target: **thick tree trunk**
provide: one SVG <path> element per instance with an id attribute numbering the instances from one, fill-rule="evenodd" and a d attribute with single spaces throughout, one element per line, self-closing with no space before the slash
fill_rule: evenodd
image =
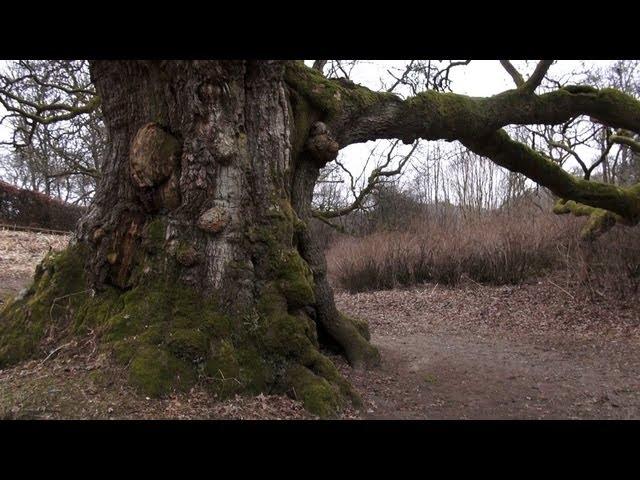
<path id="1" fill-rule="evenodd" d="M 146 393 L 160 394 L 171 388 L 191 385 L 199 374 L 221 393 L 244 391 L 286 391 L 303 400 L 308 409 L 323 415 L 335 412 L 345 397 L 357 397 L 320 350 L 320 342 L 342 352 L 355 367 L 377 364 L 378 353 L 367 341 L 366 327 L 338 313 L 327 281 L 325 259 L 307 229 L 311 196 L 325 150 L 335 156 L 338 148 L 324 135 L 321 122 L 309 128 L 309 114 L 301 118 L 294 94 L 284 83 L 284 62 L 250 61 L 219 61 L 115 62 L 94 62 L 90 70 L 102 103 L 110 144 L 103 170 L 104 176 L 89 213 L 80 221 L 74 245 L 67 252 L 44 261 L 28 294 L 5 309 L 0 327 L 0 364 L 31 356 L 39 337 L 50 330 L 43 312 L 49 308 L 65 332 L 96 328 L 117 359 L 129 365 L 131 381 Z"/>

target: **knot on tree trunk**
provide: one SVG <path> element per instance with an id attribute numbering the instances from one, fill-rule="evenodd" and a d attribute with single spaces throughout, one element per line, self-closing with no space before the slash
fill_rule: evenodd
<path id="1" fill-rule="evenodd" d="M 173 209 L 180 205 L 180 196 L 178 176 L 178 170 L 181 147 L 177 139 L 156 123 L 148 123 L 139 129 L 132 142 L 129 158 L 132 178 L 134 183 L 140 190 L 140 194 L 148 210 L 153 211 L 162 208 Z"/>
<path id="2" fill-rule="evenodd" d="M 200 229 L 213 233 L 219 233 L 227 226 L 231 219 L 229 213 L 223 207 L 213 207 L 203 212 L 200 216 L 197 224 Z"/>
<path id="3" fill-rule="evenodd" d="M 326 125 L 322 122 L 317 122 L 311 127 L 305 147 L 317 164 L 323 166 L 336 158 L 339 150 L 339 145 L 332 136 Z"/>
<path id="4" fill-rule="evenodd" d="M 92 239 L 93 243 L 99 243 L 100 240 L 104 237 L 106 233 L 104 229 L 100 227 L 99 227 L 93 232 Z"/>
<path id="5" fill-rule="evenodd" d="M 156 123 L 148 123 L 139 129 L 133 140 L 130 151 L 130 162 L 132 178 L 139 188 L 156 186 L 168 179 L 171 175 L 179 160 L 180 145 L 177 139 L 167 132 Z"/>

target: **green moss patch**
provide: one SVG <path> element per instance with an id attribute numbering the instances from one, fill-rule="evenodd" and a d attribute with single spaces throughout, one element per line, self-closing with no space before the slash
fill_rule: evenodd
<path id="1" fill-rule="evenodd" d="M 308 369 L 300 365 L 293 365 L 287 372 L 287 382 L 291 387 L 294 398 L 302 401 L 305 408 L 312 413 L 322 417 L 334 417 L 342 405 L 342 399 L 336 387 L 332 385 L 325 379 L 316 375 Z"/>
<path id="2" fill-rule="evenodd" d="M 45 337 L 60 344 L 77 335 L 96 334 L 100 348 L 126 369 L 129 382 L 144 396 L 158 397 L 176 390 L 187 390 L 200 381 L 220 397 L 241 393 L 287 393 L 301 399 L 310 411 L 321 416 L 334 415 L 345 399 L 356 401 L 357 397 L 329 360 L 319 352 L 315 324 L 300 307 L 314 302 L 313 274 L 293 245 L 298 220 L 286 201 L 272 211 L 275 220 L 272 225 L 261 230 L 256 241 L 266 252 L 260 273 L 270 280 L 258 283 L 258 297 L 255 304 L 235 308 L 231 316 L 229 308 L 220 306 L 215 297 L 205 297 L 196 289 L 179 282 L 180 263 L 173 254 L 164 255 L 165 227 L 162 221 L 152 221 L 147 225 L 133 264 L 134 286 L 126 291 L 112 286 L 96 292 L 86 287 L 83 260 L 90 254 L 84 246 L 76 245 L 58 254 L 48 256 L 37 269 L 33 284 L 25 295 L 6 306 L 0 317 L 0 367 L 31 358 L 43 357 L 47 353 L 41 346 Z"/>
<path id="3" fill-rule="evenodd" d="M 177 358 L 162 348 L 149 345 L 143 345 L 137 350 L 132 359 L 129 369 L 129 382 L 144 393 L 151 396 L 159 396 L 174 389 L 185 390 L 195 384 L 196 378 L 194 370 L 188 363 Z"/>
<path id="4" fill-rule="evenodd" d="M 314 303 L 315 299 L 313 285 L 313 275 L 309 267 L 296 250 L 282 251 L 276 266 L 276 272 L 279 290 L 283 293 L 289 305 L 293 308 L 295 308 Z"/>
<path id="5" fill-rule="evenodd" d="M 197 329 L 182 328 L 173 330 L 169 334 L 167 340 L 167 346 L 169 351 L 177 357 L 196 363 L 202 362 L 207 356 L 209 349 L 209 337 Z"/>
<path id="6" fill-rule="evenodd" d="M 85 256 L 85 249 L 77 245 L 58 253 L 49 254 L 36 269 L 33 283 L 23 295 L 8 303 L 0 313 L 0 367 L 21 361 L 31 357 L 38 351 L 39 346 L 47 331 L 64 331 L 71 327 L 74 316 L 91 292 L 85 288 L 82 260 Z"/>

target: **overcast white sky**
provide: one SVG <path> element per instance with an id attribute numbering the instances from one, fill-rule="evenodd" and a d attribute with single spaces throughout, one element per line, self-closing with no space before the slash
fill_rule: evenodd
<path id="1" fill-rule="evenodd" d="M 488 96 L 496 94 L 508 89 L 514 88 L 513 81 L 497 60 L 472 60 L 470 64 L 460 67 L 451 70 L 452 88 L 455 93 L 476 96 Z M 352 80 L 373 89 L 380 88 L 380 77 L 390 78 L 386 71 L 393 68 L 402 68 L 407 65 L 407 60 L 373 60 L 371 61 L 361 61 L 353 71 Z M 558 60 L 550 68 L 548 74 L 551 78 L 558 78 L 580 69 L 583 63 L 588 67 L 601 67 L 611 64 L 615 60 L 592 60 L 588 61 L 574 60 Z M 536 61 L 517 61 L 511 61 L 526 78 L 535 66 Z M 307 61 L 309 65 L 313 61 Z"/>

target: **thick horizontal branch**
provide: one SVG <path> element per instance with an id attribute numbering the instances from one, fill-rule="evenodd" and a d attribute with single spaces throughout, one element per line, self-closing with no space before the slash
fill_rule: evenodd
<path id="1" fill-rule="evenodd" d="M 376 92 L 348 81 L 324 78 L 320 73 L 296 61 L 287 67 L 286 82 L 308 101 L 312 109 L 316 110 L 332 132 L 340 147 L 376 139 L 399 139 L 406 143 L 410 143 L 419 138 L 430 140 L 442 139 L 451 141 L 466 137 L 487 135 L 507 125 L 560 124 L 580 115 L 587 115 L 611 127 L 640 132 L 640 103 L 632 97 L 614 89 L 598 89 L 581 86 L 569 86 L 540 95 L 521 89 L 513 89 L 491 97 L 472 97 L 456 94 L 427 91 L 403 100 L 393 93 Z"/>
<path id="2" fill-rule="evenodd" d="M 299 62 L 290 63 L 286 71 L 286 82 L 308 103 L 305 112 L 311 111 L 328 126 L 339 146 L 379 139 L 399 139 L 408 144 L 420 138 L 428 140 L 459 140 L 469 149 L 512 171 L 520 173 L 550 190 L 559 197 L 618 215 L 629 224 L 637 224 L 640 219 L 640 185 L 626 188 L 577 178 L 565 171 L 556 163 L 528 147 L 512 140 L 502 128 L 508 125 L 561 124 L 581 115 L 586 115 L 597 121 L 610 127 L 640 133 L 640 102 L 630 96 L 615 89 L 598 89 L 586 86 L 566 86 L 545 94 L 537 95 L 532 91 L 541 81 L 550 65 L 550 61 L 542 61 L 538 65 L 526 89 L 524 83 L 518 88 L 487 98 L 472 97 L 450 93 L 427 91 L 404 100 L 389 92 L 375 92 L 351 82 L 327 79 Z M 296 118 L 298 124 L 305 124 Z"/>

